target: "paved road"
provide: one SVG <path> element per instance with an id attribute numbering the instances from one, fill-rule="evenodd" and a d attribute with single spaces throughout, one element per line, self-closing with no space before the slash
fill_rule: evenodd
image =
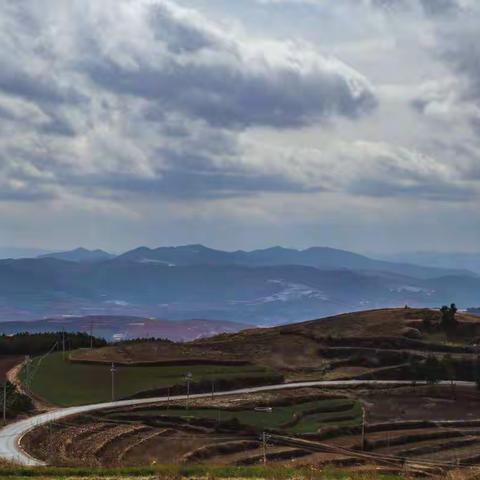
<path id="1" fill-rule="evenodd" d="M 12 461 L 27 466 L 41 466 L 45 463 L 36 459 L 26 453 L 20 446 L 21 439 L 27 432 L 39 426 L 74 415 L 117 407 L 123 407 L 148 404 L 168 401 L 168 397 L 153 398 L 129 400 L 62 408 L 10 424 L 0 430 L 0 458 Z M 242 389 L 224 392 L 217 392 L 214 396 L 223 396 L 243 394 L 317 386 L 330 387 L 346 387 L 366 385 L 389 386 L 411 385 L 411 381 L 383 381 L 351 380 L 349 381 L 316 381 L 291 383 Z M 211 397 L 211 393 L 189 395 L 191 399 Z M 185 400 L 187 395 L 170 396 L 170 400 Z M 474 386 L 474 382 L 456 382 L 457 385 Z M 450 382 L 441 382 L 441 384 L 450 385 Z"/>

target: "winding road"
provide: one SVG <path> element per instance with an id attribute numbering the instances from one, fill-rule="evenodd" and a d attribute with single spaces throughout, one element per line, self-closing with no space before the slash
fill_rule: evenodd
<path id="1" fill-rule="evenodd" d="M 46 464 L 31 456 L 21 448 L 20 443 L 23 436 L 36 427 L 74 415 L 106 409 L 149 404 L 168 401 L 169 397 L 159 397 L 143 399 L 127 400 L 62 408 L 28 418 L 8 425 L 0 430 L 0 458 L 26 466 L 41 466 Z M 395 386 L 410 385 L 411 381 L 346 380 L 348 381 L 317 381 L 290 383 L 249 388 L 215 393 L 215 396 L 226 396 L 309 387 L 346 387 L 367 385 L 386 386 Z M 211 392 L 202 394 L 193 394 L 189 396 L 190 399 L 211 397 Z M 186 400 L 186 395 L 170 396 L 170 400 Z M 456 382 L 457 385 L 468 386 L 475 386 L 474 382 Z M 439 382 L 443 385 L 450 385 L 450 382 Z"/>

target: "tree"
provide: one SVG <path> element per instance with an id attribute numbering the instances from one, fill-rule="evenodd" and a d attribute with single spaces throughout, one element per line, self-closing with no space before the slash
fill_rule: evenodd
<path id="1" fill-rule="evenodd" d="M 450 354 L 446 354 L 442 359 L 442 363 L 443 371 L 447 379 L 451 381 L 451 385 L 452 394 L 455 398 L 456 394 L 455 388 L 456 370 L 456 366 L 454 360 Z"/>
<path id="2" fill-rule="evenodd" d="M 474 374 L 474 379 L 477 389 L 480 390 L 480 355 L 477 355 L 476 360 L 474 365 L 474 369 L 473 376 Z"/>
<path id="3" fill-rule="evenodd" d="M 452 303 L 449 308 L 447 305 L 442 306 L 440 310 L 442 316 L 441 319 L 441 323 L 443 327 L 447 328 L 456 326 L 457 322 L 455 317 L 458 310 L 455 304 L 453 303 Z"/>
<path id="4" fill-rule="evenodd" d="M 436 384 L 440 381 L 442 373 L 442 366 L 438 360 L 434 355 L 429 355 L 425 361 L 423 365 L 423 375 L 428 384 Z"/>
<path id="5" fill-rule="evenodd" d="M 422 371 L 422 367 L 420 363 L 417 358 L 418 357 L 413 356 L 410 358 L 409 367 L 409 371 L 412 381 L 414 390 L 415 390 L 417 381 L 420 380 Z"/>
<path id="6" fill-rule="evenodd" d="M 16 388 L 11 382 L 7 381 L 6 384 L 6 391 L 7 395 L 6 400 L 6 412 L 7 418 L 15 417 L 19 414 L 24 414 L 29 412 L 33 410 L 34 406 L 32 400 L 27 396 L 19 392 Z M 2 387 L 0 390 L 0 409 L 3 404 L 3 396 L 5 391 Z"/>

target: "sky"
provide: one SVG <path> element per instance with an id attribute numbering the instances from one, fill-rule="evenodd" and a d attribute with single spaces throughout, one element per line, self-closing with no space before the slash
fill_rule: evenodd
<path id="1" fill-rule="evenodd" d="M 52 250 L 81 246 L 120 251 L 140 245 L 154 246 L 199 243 L 230 250 L 280 245 L 300 248 L 323 245 L 371 253 L 426 250 L 476 251 L 480 234 L 480 43 L 478 37 L 480 2 L 471 0 L 64 0 L 2 0 L 0 8 L 0 246 L 35 247 Z"/>

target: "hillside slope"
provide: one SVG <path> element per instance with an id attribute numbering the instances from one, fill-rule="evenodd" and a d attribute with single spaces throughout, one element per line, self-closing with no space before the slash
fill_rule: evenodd
<path id="1" fill-rule="evenodd" d="M 480 333 L 480 317 L 458 313 L 458 326 L 452 331 L 445 331 L 440 325 L 440 312 L 426 309 L 403 308 L 368 311 L 341 315 L 329 318 L 272 328 L 255 329 L 198 340 L 187 344 L 170 344 L 167 348 L 156 343 L 114 346 L 92 351 L 76 351 L 72 356 L 73 360 L 91 361 L 142 362 L 149 361 L 153 362 L 169 358 L 184 359 L 202 357 L 221 360 L 232 359 L 249 362 L 276 370 L 290 379 L 312 379 L 353 378 L 374 372 L 384 375 L 384 370 L 403 377 L 405 372 L 398 370 L 399 366 L 410 362 L 413 357 L 421 361 L 430 353 L 441 357 L 450 352 L 460 362 L 474 362 L 476 349 L 471 343 Z M 461 371 L 464 376 L 474 373 Z"/>

